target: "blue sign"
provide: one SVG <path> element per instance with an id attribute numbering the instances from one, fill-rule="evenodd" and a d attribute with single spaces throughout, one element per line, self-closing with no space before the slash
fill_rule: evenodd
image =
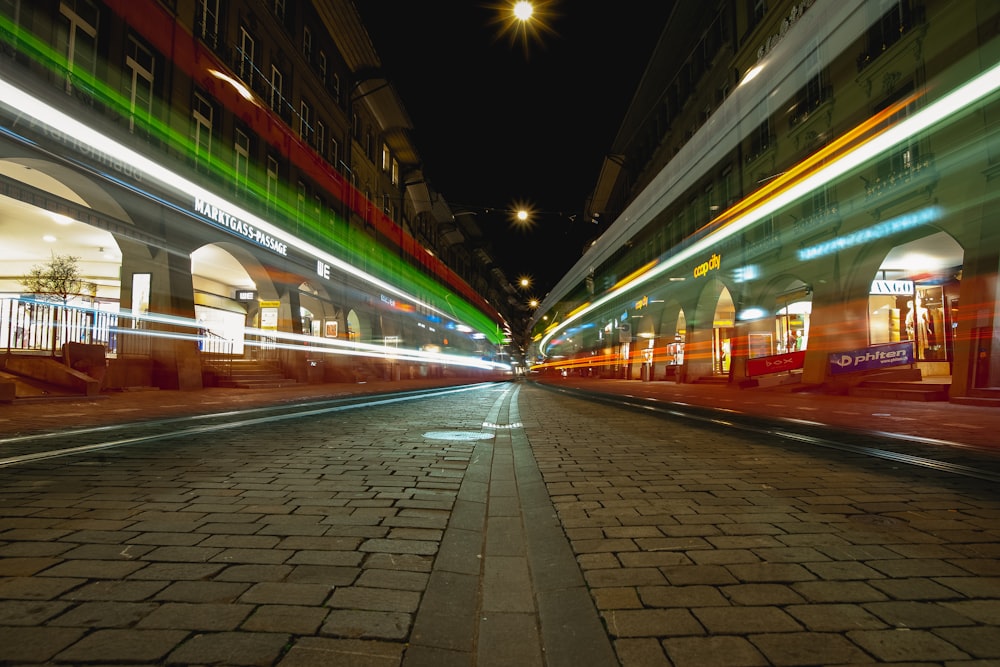
<path id="1" fill-rule="evenodd" d="M 890 367 L 914 363 L 914 350 L 912 341 L 873 346 L 845 352 L 837 352 L 829 354 L 830 374 L 837 374 Z"/>

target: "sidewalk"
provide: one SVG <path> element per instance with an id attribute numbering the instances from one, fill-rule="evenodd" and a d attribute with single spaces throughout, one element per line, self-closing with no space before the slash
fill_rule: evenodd
<path id="1" fill-rule="evenodd" d="M 673 382 L 566 377 L 537 377 L 530 381 L 561 387 L 735 410 L 756 415 L 814 421 L 846 429 L 888 432 L 1000 451 L 1000 409 L 941 402 L 927 402 L 843 396 L 708 384 L 677 384 Z M 210 388 L 194 391 L 154 390 L 102 393 L 95 398 L 17 399 L 12 403 L 0 403 L 0 436 L 137 421 L 226 410 L 347 396 L 396 392 L 475 383 L 475 378 L 456 377 L 353 383 L 329 383 L 269 389 L 236 389 Z"/>
<path id="2" fill-rule="evenodd" d="M 763 388 L 741 389 L 732 385 L 696 384 L 677 384 L 673 382 L 584 378 L 574 377 L 544 377 L 536 381 L 552 386 L 638 397 L 739 411 L 754 415 L 812 421 L 845 429 L 893 433 L 992 450 L 1000 455 L 1000 409 L 935 401 L 929 402 L 846 396 Z"/>

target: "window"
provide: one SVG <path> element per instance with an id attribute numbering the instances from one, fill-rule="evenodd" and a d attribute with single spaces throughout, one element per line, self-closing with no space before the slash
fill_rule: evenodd
<path id="1" fill-rule="evenodd" d="M 383 144 L 382 151 L 381 168 L 383 172 L 388 172 L 390 168 L 391 164 L 391 155 L 390 150 L 387 144 Z"/>
<path id="2" fill-rule="evenodd" d="M 905 143 L 894 146 L 877 165 L 877 176 L 882 185 L 912 172 L 920 163 L 918 140 L 914 137 L 910 137 Z M 916 102 L 912 101 L 894 113 L 884 121 L 884 125 L 888 127 L 904 120 L 916 111 Z M 880 111 L 912 94 L 914 87 L 911 82 L 902 86 L 875 111 Z"/>
<path id="3" fill-rule="evenodd" d="M 269 155 L 267 158 L 266 179 L 266 195 L 268 208 L 272 210 L 276 207 L 278 195 L 278 177 L 279 165 L 277 159 Z"/>
<path id="4" fill-rule="evenodd" d="M 766 11 L 766 5 L 765 0 L 747 0 L 750 27 L 756 26 L 763 18 Z"/>
<path id="5" fill-rule="evenodd" d="M 338 74 L 334 73 L 331 78 L 330 87 L 334 97 L 337 100 L 338 104 L 341 103 L 340 90 L 340 79 Z"/>
<path id="6" fill-rule="evenodd" d="M 155 62 L 151 51 L 137 41 L 135 37 L 129 36 L 126 59 L 126 70 L 129 77 L 130 108 L 129 131 L 135 132 L 136 120 L 141 126 L 148 126 L 148 122 L 151 118 L 152 110 L 153 87 Z"/>
<path id="7" fill-rule="evenodd" d="M 751 145 L 748 157 L 748 161 L 755 159 L 765 152 L 771 145 L 771 136 L 769 124 L 769 120 L 765 120 L 751 133 L 750 138 Z"/>
<path id="8" fill-rule="evenodd" d="M 330 141 L 329 150 L 329 159 L 332 164 L 339 167 L 339 157 L 340 159 L 339 143 L 336 139 L 331 137 Z"/>
<path id="9" fill-rule="evenodd" d="M 323 50 L 319 50 L 317 56 L 317 68 L 319 72 L 322 83 L 325 87 L 327 83 L 327 56 Z"/>
<path id="10" fill-rule="evenodd" d="M 299 135 L 302 140 L 311 144 L 313 141 L 313 128 L 311 122 L 311 108 L 304 100 L 300 104 Z"/>
<path id="11" fill-rule="evenodd" d="M 370 129 L 365 133 L 364 144 L 364 153 L 368 160 L 374 162 L 374 156 L 373 152 L 374 148 L 374 138 L 371 130 Z"/>
<path id="12" fill-rule="evenodd" d="M 326 156 L 325 152 L 326 144 L 326 129 L 324 123 L 318 120 L 315 125 L 315 147 L 318 153 L 325 158 Z"/>
<path id="13" fill-rule="evenodd" d="M 391 209 L 391 201 L 390 196 L 387 192 L 382 195 L 382 208 L 384 213 L 389 214 Z"/>
<path id="14" fill-rule="evenodd" d="M 250 149 L 250 140 L 248 135 L 241 130 L 237 129 L 234 136 L 234 168 L 236 181 L 235 185 L 238 192 L 244 190 L 248 187 L 249 173 Z"/>
<path id="15" fill-rule="evenodd" d="M 212 133 L 214 117 L 214 109 L 206 97 L 199 93 L 195 93 L 192 108 L 193 129 L 192 136 L 195 154 L 195 162 L 196 168 L 207 168 L 211 157 L 212 141 Z"/>
<path id="16" fill-rule="evenodd" d="M 280 23 L 284 23 L 286 17 L 286 13 L 285 0 L 273 0 L 273 10 L 275 15 Z"/>
<path id="17" fill-rule="evenodd" d="M 391 181 L 393 185 L 399 185 L 399 164 L 397 160 L 393 159 L 392 164 L 391 177 Z"/>
<path id="18" fill-rule="evenodd" d="M 204 41 L 213 49 L 218 48 L 219 28 L 219 0 L 198 0 L 196 10 L 196 35 Z"/>
<path id="19" fill-rule="evenodd" d="M 274 111 L 280 114 L 283 110 L 284 103 L 283 92 L 283 74 L 272 64 L 271 75 L 270 108 Z"/>
<path id="20" fill-rule="evenodd" d="M 57 31 L 57 42 L 67 59 L 67 77 L 65 87 L 67 93 L 79 86 L 81 76 L 85 81 L 96 73 L 96 47 L 98 16 L 98 9 L 88 0 L 66 0 L 60 4 L 60 21 Z"/>
<path id="21" fill-rule="evenodd" d="M 297 182 L 296 209 L 298 217 L 300 218 L 304 215 L 307 190 L 305 183 L 301 180 Z"/>
<path id="22" fill-rule="evenodd" d="M 307 26 L 303 28 L 303 33 L 302 48 L 303 56 L 307 62 L 311 62 L 312 58 L 312 37 L 310 29 Z"/>
<path id="23" fill-rule="evenodd" d="M 240 43 L 238 49 L 238 55 L 239 59 L 238 68 L 238 77 L 246 84 L 248 88 L 252 89 L 254 84 L 255 58 L 255 41 L 246 29 L 241 26 L 240 31 Z"/>
<path id="24" fill-rule="evenodd" d="M 825 76 L 820 72 L 809 80 L 803 87 L 798 90 L 790 119 L 792 127 L 808 118 L 809 114 L 822 104 L 828 96 L 828 91 L 824 83 Z"/>

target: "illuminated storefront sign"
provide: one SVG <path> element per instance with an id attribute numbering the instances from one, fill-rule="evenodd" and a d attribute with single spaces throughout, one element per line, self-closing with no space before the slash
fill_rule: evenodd
<path id="1" fill-rule="evenodd" d="M 250 224 L 216 206 L 209 203 L 195 196 L 194 205 L 194 210 L 216 225 L 243 237 L 255 243 L 260 246 L 273 251 L 283 256 L 287 256 L 288 248 L 287 244 L 276 239 Z"/>
<path id="2" fill-rule="evenodd" d="M 706 276 L 710 270 L 718 270 L 721 265 L 721 255 L 717 253 L 713 253 L 709 259 L 701 264 L 695 267 L 692 275 L 696 278 Z"/>
<path id="3" fill-rule="evenodd" d="M 258 300 L 258 292 L 255 290 L 236 290 L 234 298 L 238 301 L 248 302 L 252 302 Z"/>
<path id="4" fill-rule="evenodd" d="M 776 355 L 747 359 L 747 372 L 748 376 L 754 376 L 794 370 L 803 368 L 805 355 L 805 350 Z"/>
<path id="5" fill-rule="evenodd" d="M 636 310 L 640 310 L 645 307 L 649 305 L 649 296 L 643 296 L 642 298 L 635 302 L 634 307 Z"/>
<path id="6" fill-rule="evenodd" d="M 829 358 L 830 374 L 837 374 L 890 367 L 915 363 L 912 341 L 873 346 L 850 351 L 830 353 Z"/>
<path id="7" fill-rule="evenodd" d="M 873 280 L 871 284 L 870 295 L 899 295 L 901 296 L 914 294 L 914 282 L 911 280 Z"/>

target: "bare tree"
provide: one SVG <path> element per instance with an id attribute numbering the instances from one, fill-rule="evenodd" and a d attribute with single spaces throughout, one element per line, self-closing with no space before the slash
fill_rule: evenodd
<path id="1" fill-rule="evenodd" d="M 71 296 L 79 295 L 86 284 L 80 274 L 78 266 L 79 258 L 71 255 L 53 255 L 51 261 L 43 265 L 36 265 L 24 276 L 20 279 L 20 283 L 29 291 L 44 299 L 61 301 L 65 305 Z"/>

